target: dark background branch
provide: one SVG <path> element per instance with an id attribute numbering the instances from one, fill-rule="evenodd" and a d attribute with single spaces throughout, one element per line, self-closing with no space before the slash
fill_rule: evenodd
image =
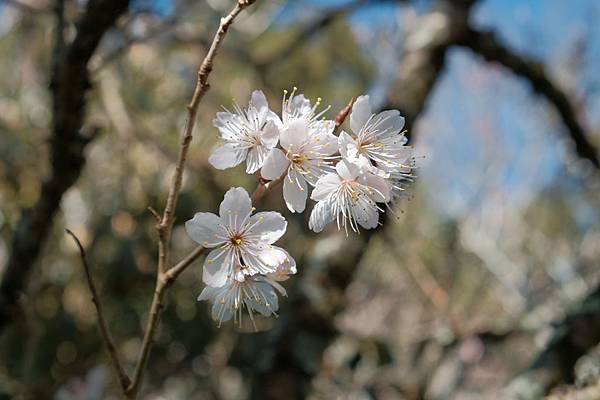
<path id="1" fill-rule="evenodd" d="M 0 332 L 11 322 L 16 314 L 18 299 L 26 284 L 27 277 L 40 253 L 44 242 L 52 226 L 53 217 L 59 207 L 62 196 L 77 181 L 85 162 L 84 151 L 85 147 L 95 134 L 87 135 L 82 134 L 86 103 L 85 96 L 91 86 L 88 63 L 104 34 L 128 8 L 129 0 L 90 0 L 86 10 L 77 25 L 77 34 L 70 45 L 64 46 L 62 32 L 64 25 L 62 0 L 57 3 L 57 38 L 53 55 L 54 59 L 50 89 L 52 94 L 53 111 L 52 132 L 50 139 L 51 169 L 50 175 L 43 183 L 39 199 L 31 209 L 24 210 L 15 232 L 8 261 L 0 286 Z"/>
<path id="2" fill-rule="evenodd" d="M 488 61 L 499 63 L 519 76 L 523 77 L 531 84 L 534 91 L 543 96 L 555 107 L 567 129 L 570 137 L 574 143 L 576 152 L 581 158 L 589 160 L 596 168 L 600 168 L 600 160 L 597 149 L 590 141 L 583 128 L 577 118 L 577 113 L 566 95 L 548 76 L 542 64 L 515 53 L 501 43 L 493 32 L 483 32 L 469 28 L 466 33 L 459 38 L 457 44 L 467 47 Z"/>

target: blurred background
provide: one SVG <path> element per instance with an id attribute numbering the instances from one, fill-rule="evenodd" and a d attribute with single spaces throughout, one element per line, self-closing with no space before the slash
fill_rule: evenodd
<path id="1" fill-rule="evenodd" d="M 599 398 L 600 354 L 600 270 L 600 153 L 600 3 L 595 0 L 289 0 L 259 0 L 231 27 L 210 79 L 212 88 L 201 104 L 172 241 L 176 259 L 195 248 L 180 224 L 198 211 L 215 211 L 229 186 L 255 187 L 257 179 L 238 168 L 219 172 L 208 165 L 206 156 L 218 137 L 211 118 L 234 99 L 244 105 L 253 89 L 263 89 L 275 110 L 279 110 L 283 90 L 297 86 L 302 93 L 331 105 L 330 119 L 354 97 L 367 92 L 378 109 L 397 108 L 406 116 L 411 144 L 415 147 L 418 179 L 381 228 L 348 237 L 332 228 L 316 236 L 306 228 L 309 214 L 290 214 L 276 189 L 257 208 L 281 211 L 291 223 L 281 243 L 298 261 L 299 273 L 284 284 L 290 297 L 282 300 L 278 319 L 260 321 L 260 333 L 226 324 L 219 329 L 210 318 L 208 305 L 195 300 L 202 288 L 200 260 L 190 267 L 170 290 L 140 397 L 146 399 L 471 399 Z M 128 369 L 134 365 L 154 286 L 157 252 L 154 219 L 145 209 L 163 207 L 198 66 L 220 20 L 234 2 L 229 0 L 0 0 L 0 399 L 118 399 L 119 389 L 101 338 L 77 249 L 63 229 L 71 228 L 83 241 L 118 348 Z"/>

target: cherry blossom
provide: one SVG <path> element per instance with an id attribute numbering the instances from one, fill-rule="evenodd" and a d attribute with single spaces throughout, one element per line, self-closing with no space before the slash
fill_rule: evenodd
<path id="1" fill-rule="evenodd" d="M 234 113 L 228 110 L 218 113 L 212 124 L 218 129 L 223 143 L 213 149 L 208 161 L 217 169 L 225 169 L 234 167 L 246 160 L 246 173 L 253 173 L 261 167 L 270 151 L 276 146 L 279 138 L 279 118 L 270 110 L 265 96 L 262 91 L 257 90 L 252 93 L 248 108 L 244 110 L 238 105 L 234 103 Z"/>
<path id="2" fill-rule="evenodd" d="M 231 188 L 225 195 L 219 210 L 219 215 L 204 212 L 196 213 L 192 219 L 186 222 L 185 227 L 188 234 L 193 240 L 205 247 L 214 249 L 206 256 L 203 271 L 203 280 L 208 286 L 219 287 L 225 285 L 228 279 L 243 280 L 245 276 L 250 275 L 276 273 L 281 265 L 291 258 L 286 251 L 273 245 L 286 231 L 287 223 L 281 214 L 274 212 L 259 212 L 254 215 L 249 194 L 242 188 Z"/>
<path id="3" fill-rule="evenodd" d="M 307 196 L 307 183 L 314 186 L 318 179 L 325 173 L 333 170 L 332 161 L 338 157 L 331 156 L 338 152 L 337 139 L 332 133 L 335 126 L 332 120 L 330 124 L 321 124 L 311 127 L 305 119 L 296 119 L 281 133 L 280 142 L 283 150 L 275 147 L 266 159 L 261 172 L 262 177 L 269 180 L 277 179 L 285 173 L 283 184 L 283 197 L 290 212 L 304 212 Z"/>
<path id="4" fill-rule="evenodd" d="M 282 295 L 286 295 L 285 289 L 278 283 L 272 279 L 264 276 L 251 276 L 241 280 L 230 279 L 223 285 L 219 287 L 206 286 L 198 297 L 199 301 L 207 300 L 212 303 L 212 318 L 218 322 L 219 326 L 224 322 L 232 319 L 241 326 L 243 317 L 243 310 L 246 309 L 251 320 L 255 328 L 254 313 L 256 312 L 266 317 L 276 315 L 279 307 L 278 296 L 277 292 Z"/>
<path id="5" fill-rule="evenodd" d="M 372 229 L 378 226 L 379 211 L 384 211 L 376 204 L 388 202 L 390 198 L 390 185 L 387 180 L 354 163 L 342 159 L 336 166 L 336 173 L 328 173 L 319 179 L 310 197 L 317 202 L 311 214 L 309 221 L 309 228 L 316 232 L 322 231 L 327 224 L 335 220 L 339 229 L 343 228 L 348 234 L 348 225 L 352 231 L 358 232 L 359 225 L 366 229 Z"/>
<path id="6" fill-rule="evenodd" d="M 339 137 L 339 144 L 341 156 L 352 161 L 361 158 L 366 158 L 380 169 L 389 170 L 399 169 L 408 167 L 406 161 L 412 154 L 412 148 L 405 146 L 407 139 L 401 131 L 405 123 L 398 110 L 386 110 L 374 115 L 372 111 L 368 94 L 358 97 L 353 105 L 350 117 L 350 127 L 354 135 L 347 134 L 344 130 Z"/>

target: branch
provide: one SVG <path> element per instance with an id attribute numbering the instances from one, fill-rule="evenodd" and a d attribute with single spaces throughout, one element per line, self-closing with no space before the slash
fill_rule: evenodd
<path id="1" fill-rule="evenodd" d="M 140 387 L 160 315 L 164 307 L 163 300 L 166 290 L 182 271 L 203 253 L 203 249 L 197 247 L 191 255 L 169 270 L 170 259 L 170 237 L 175 218 L 174 213 L 182 182 L 184 169 L 190 144 L 192 139 L 198 108 L 201 100 L 210 87 L 208 79 L 213 67 L 213 62 L 229 28 L 241 11 L 255 2 L 255 0 L 238 0 L 236 5 L 226 17 L 222 18 L 209 50 L 199 68 L 197 81 L 193 96 L 187 107 L 188 115 L 181 141 L 181 145 L 174 175 L 161 221 L 157 225 L 159 237 L 159 254 L 157 278 L 155 291 L 151 306 L 142 344 L 131 385 L 126 389 L 125 394 L 130 398 L 135 398 Z"/>
<path id="2" fill-rule="evenodd" d="M 65 229 L 67 234 L 71 236 L 79 249 L 81 259 L 87 281 L 97 313 L 101 333 L 112 361 L 114 367 L 117 373 L 122 388 L 125 389 L 129 386 L 130 380 L 123 368 L 115 345 L 105 318 L 96 287 L 92 278 L 85 251 L 80 241 L 74 233 L 70 229 Z"/>
<path id="3" fill-rule="evenodd" d="M 86 103 L 85 96 L 91 86 L 89 72 L 87 66 L 103 35 L 128 8 L 129 0 L 90 0 L 84 13 L 77 25 L 77 33 L 70 45 L 65 46 L 62 37 L 62 1 L 58 0 L 57 7 L 58 21 L 51 84 L 53 107 L 53 123 L 50 141 L 51 169 L 49 176 L 42 185 L 40 197 L 32 208 L 23 212 L 15 231 L 10 253 L 0 287 L 0 332 L 12 320 L 19 296 L 25 286 L 28 275 L 39 254 L 52 225 L 53 217 L 59 207 L 62 196 L 77 180 L 85 163 L 84 149 L 95 135 L 85 137 L 82 133 Z"/>
<path id="4" fill-rule="evenodd" d="M 488 61 L 499 63 L 517 75 L 527 79 L 531 84 L 535 92 L 543 96 L 555 107 L 567 129 L 570 137 L 574 141 L 576 152 L 581 158 L 589 160 L 596 168 L 600 168 L 600 160 L 597 149 L 588 139 L 584 129 L 578 121 L 574 108 L 566 95 L 557 85 L 553 83 L 544 70 L 543 66 L 539 63 L 516 54 L 500 43 L 492 32 L 485 32 L 469 29 L 457 44 L 468 48 L 480 55 Z"/>

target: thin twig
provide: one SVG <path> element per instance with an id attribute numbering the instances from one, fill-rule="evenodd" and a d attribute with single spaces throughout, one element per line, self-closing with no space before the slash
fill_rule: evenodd
<path id="1" fill-rule="evenodd" d="M 118 375 L 119 381 L 124 391 L 130 384 L 130 379 L 123 369 L 119 356 L 104 315 L 97 290 L 91 275 L 90 269 L 85 251 L 78 237 L 69 229 L 65 229 L 67 234 L 71 236 L 79 249 L 81 261 L 85 272 L 86 278 L 92 297 L 92 301 L 94 304 L 96 309 L 101 333 L 112 361 L 112 363 Z"/>
<path id="2" fill-rule="evenodd" d="M 161 220 L 161 216 L 160 215 L 153 207 L 149 206 L 147 208 L 149 212 L 153 215 L 157 222 L 158 224 Z"/>
<path id="3" fill-rule="evenodd" d="M 161 221 L 157 226 L 159 237 L 159 255 L 156 285 L 142 344 L 131 384 L 124 393 L 130 398 L 135 398 L 139 390 L 155 333 L 163 307 L 163 300 L 166 290 L 176 277 L 196 259 L 202 254 L 203 250 L 197 249 L 169 271 L 170 255 L 170 240 L 172 228 L 174 221 L 174 213 L 182 183 L 183 174 L 190 144 L 192 139 L 198 108 L 201 100 L 210 87 L 208 79 L 213 67 L 213 63 L 217 53 L 230 26 L 241 11 L 256 1 L 254 0 L 238 0 L 236 5 L 227 16 L 221 19 L 220 25 L 214 37 L 211 45 L 198 71 L 198 77 L 193 96 L 187 107 L 188 115 L 181 141 L 181 145 L 174 175 Z"/>
<path id="4" fill-rule="evenodd" d="M 266 193 L 280 185 L 283 181 L 284 175 L 274 180 L 266 182 L 266 183 L 261 180 L 253 192 L 251 196 L 252 203 L 254 204 L 263 198 Z"/>
<path id="5" fill-rule="evenodd" d="M 165 274 L 165 278 L 164 279 L 167 286 L 176 280 L 179 275 L 201 255 L 204 253 L 205 248 L 201 246 L 198 246 L 188 255 L 173 267 L 168 270 Z"/>

